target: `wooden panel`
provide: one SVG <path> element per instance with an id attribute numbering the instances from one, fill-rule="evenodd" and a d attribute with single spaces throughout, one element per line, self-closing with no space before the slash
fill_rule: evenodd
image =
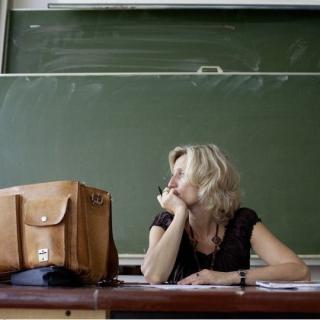
<path id="1" fill-rule="evenodd" d="M 5 309 L 0 308 L 0 318 L 3 319 L 106 319 L 108 314 L 105 310 L 86 310 L 54 309 L 22 309 L 16 308 L 12 309 L 8 308 L 3 308 Z"/>

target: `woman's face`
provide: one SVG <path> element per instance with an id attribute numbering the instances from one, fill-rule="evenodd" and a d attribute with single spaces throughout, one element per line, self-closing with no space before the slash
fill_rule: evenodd
<path id="1" fill-rule="evenodd" d="M 187 179 L 185 170 L 187 163 L 187 155 L 181 155 L 176 161 L 174 165 L 173 170 L 172 176 L 168 184 L 168 187 L 175 190 L 176 195 L 180 197 L 186 204 L 189 208 L 198 202 L 198 188 L 191 184 Z"/>

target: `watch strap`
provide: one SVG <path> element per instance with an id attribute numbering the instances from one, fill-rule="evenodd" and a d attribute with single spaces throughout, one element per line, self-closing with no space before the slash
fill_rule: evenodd
<path id="1" fill-rule="evenodd" d="M 246 280 L 247 270 L 238 270 L 238 272 L 240 279 L 240 286 L 242 287 L 246 286 Z"/>

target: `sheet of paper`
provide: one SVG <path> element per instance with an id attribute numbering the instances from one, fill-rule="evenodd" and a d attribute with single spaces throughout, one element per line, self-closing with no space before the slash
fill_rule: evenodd
<path id="1" fill-rule="evenodd" d="M 197 290 L 195 289 L 206 290 L 216 288 L 233 288 L 236 286 L 217 285 L 185 285 L 165 284 L 154 285 L 150 284 L 140 284 L 136 286 L 142 287 L 155 288 L 157 288 L 167 290 Z"/>
<path id="2" fill-rule="evenodd" d="M 259 286 L 266 288 L 273 289 L 300 289 L 298 290 L 319 289 L 320 291 L 320 281 L 256 281 L 256 285 Z"/>

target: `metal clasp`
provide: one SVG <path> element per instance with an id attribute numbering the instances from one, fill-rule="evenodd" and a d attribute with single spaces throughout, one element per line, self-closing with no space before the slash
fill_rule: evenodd
<path id="1" fill-rule="evenodd" d="M 39 249 L 38 252 L 38 256 L 39 262 L 47 262 L 48 260 L 48 249 L 46 248 L 42 249 Z"/>
<path id="2" fill-rule="evenodd" d="M 103 197 L 101 194 L 96 194 L 94 192 L 91 196 L 91 202 L 93 206 L 102 206 L 104 202 Z"/>

